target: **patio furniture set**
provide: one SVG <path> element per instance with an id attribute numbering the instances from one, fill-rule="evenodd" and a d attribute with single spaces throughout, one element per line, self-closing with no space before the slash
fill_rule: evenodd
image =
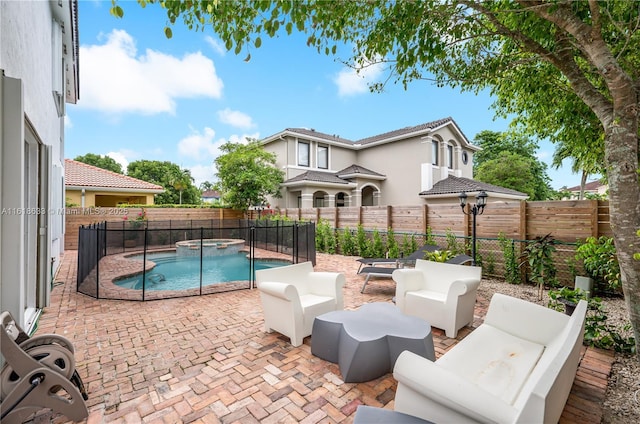
<path id="1" fill-rule="evenodd" d="M 305 337 L 311 336 L 311 354 L 338 365 L 344 382 L 361 382 L 373 380 L 391 372 L 398 383 L 394 403 L 394 411 L 359 405 L 353 423 L 397 423 L 495 422 L 500 423 L 558 422 L 571 389 L 578 365 L 583 336 L 587 304 L 582 300 L 571 316 L 522 300 L 499 294 L 493 295 L 484 323 L 436 360 L 431 327 L 443 329 L 447 337 L 456 338 L 458 330 L 472 322 L 477 290 L 481 279 L 481 268 L 453 263 L 442 263 L 415 258 L 414 268 L 395 266 L 390 274 L 396 284 L 395 303 L 376 302 L 365 304 L 354 310 L 343 310 L 344 273 L 314 271 L 312 263 L 307 262 L 256 271 L 256 281 L 261 300 L 265 331 L 276 331 L 290 338 L 292 346 L 301 346 Z M 38 408 L 50 408 L 76 421 L 87 418 L 86 391 L 75 369 L 73 345 L 61 336 L 49 335 L 28 338 L 7 312 L 1 315 L 2 352 L 5 362 L 2 371 L 2 421 L 19 422 Z M 62 401 L 55 394 L 61 387 L 69 396 Z"/>
<path id="2" fill-rule="evenodd" d="M 353 423 L 397 422 L 402 423 L 491 422 L 502 423 L 558 422 L 568 398 L 578 366 L 583 337 L 587 304 L 582 300 L 571 316 L 522 300 L 499 294 L 493 296 L 484 322 L 436 361 L 431 331 L 432 326 L 444 330 L 447 337 L 456 337 L 458 330 L 472 322 L 477 290 L 481 279 L 481 267 L 415 259 L 415 268 L 394 267 L 391 275 L 396 284 L 395 304 L 381 302 L 365 304 L 353 311 L 342 310 L 342 290 L 345 280 L 344 275 L 336 272 L 315 272 L 310 262 L 257 271 L 256 278 L 263 307 L 266 332 L 277 331 L 290 338 L 293 346 L 299 346 L 304 338 L 311 335 L 311 354 L 338 365 L 344 382 L 370 381 L 391 372 L 398 383 L 393 411 L 359 405 Z"/>

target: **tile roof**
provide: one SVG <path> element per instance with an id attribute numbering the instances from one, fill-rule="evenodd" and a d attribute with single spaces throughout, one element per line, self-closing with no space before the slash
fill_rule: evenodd
<path id="1" fill-rule="evenodd" d="M 450 122 L 455 123 L 451 117 L 445 118 L 422 124 L 414 126 L 407 127 L 395 130 L 385 133 L 361 139 L 356 142 L 359 144 L 367 144 L 392 138 L 399 136 L 416 132 L 421 131 L 430 130 L 438 127 Z"/>
<path id="2" fill-rule="evenodd" d="M 361 174 L 364 176 L 368 175 L 373 176 L 377 176 L 384 177 L 384 175 L 376 172 L 355 164 L 354 164 L 336 173 L 337 176 L 357 174 Z"/>
<path id="3" fill-rule="evenodd" d="M 472 192 L 481 191 L 518 196 L 527 197 L 529 196 L 525 193 L 487 183 L 466 178 L 451 176 L 450 174 L 446 179 L 439 181 L 429 190 L 419 193 L 420 196 L 423 196 L 459 193 L 464 191 L 467 192 Z"/>
<path id="4" fill-rule="evenodd" d="M 403 128 L 357 140 L 350 140 L 335 134 L 329 134 L 306 128 L 287 128 L 283 131 L 299 134 L 304 136 L 313 137 L 328 141 L 340 143 L 351 146 L 362 146 L 387 140 L 392 140 L 393 138 L 418 132 L 432 130 L 449 123 L 453 124 L 464 138 L 470 141 L 462 132 L 451 116 L 418 125 Z M 268 139 L 276 136 L 266 137 Z"/>
<path id="5" fill-rule="evenodd" d="M 218 191 L 212 190 L 205 190 L 204 192 L 203 190 L 201 197 L 204 198 L 220 198 L 221 196 L 221 195 Z"/>
<path id="6" fill-rule="evenodd" d="M 124 175 L 80 162 L 69 159 L 65 159 L 65 186 L 70 187 L 103 188 L 112 188 L 142 190 L 146 190 L 156 192 L 165 190 L 162 186 L 154 184 Z"/>
<path id="7" fill-rule="evenodd" d="M 312 137 L 316 137 L 324 139 L 328 141 L 332 141 L 352 145 L 353 141 L 343 138 L 338 135 L 334 134 L 332 135 L 316 131 L 315 129 L 299 128 L 286 128 L 285 131 L 295 132 L 296 133 Z"/>
<path id="8" fill-rule="evenodd" d="M 590 182 L 585 184 L 584 189 L 586 191 L 593 190 L 597 190 L 601 187 L 605 186 L 605 184 L 603 184 L 599 181 L 592 181 Z M 581 188 L 579 184 L 578 186 L 571 187 L 566 190 L 570 191 L 580 191 Z"/>
<path id="9" fill-rule="evenodd" d="M 316 171 L 307 171 L 303 173 L 285 181 L 285 184 L 289 183 L 306 181 L 313 182 L 331 183 L 340 184 L 349 184 L 349 181 L 340 178 L 335 175 L 336 174 Z"/>

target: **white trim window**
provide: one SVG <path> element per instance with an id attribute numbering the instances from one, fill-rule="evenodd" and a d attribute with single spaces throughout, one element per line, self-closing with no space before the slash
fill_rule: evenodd
<path id="1" fill-rule="evenodd" d="M 439 142 L 434 140 L 433 142 L 432 140 L 432 165 L 437 166 L 438 166 L 439 158 Z"/>
<path id="2" fill-rule="evenodd" d="M 448 167 L 449 169 L 453 169 L 454 161 L 454 149 L 452 145 L 448 143 L 447 148 L 447 161 Z"/>
<path id="3" fill-rule="evenodd" d="M 310 167 L 310 145 L 308 142 L 304 142 L 298 141 L 298 166 Z"/>
<path id="4" fill-rule="evenodd" d="M 329 159 L 329 147 L 325 145 L 318 145 L 317 148 L 317 167 L 321 169 L 328 169 L 329 167 L 328 161 Z"/>

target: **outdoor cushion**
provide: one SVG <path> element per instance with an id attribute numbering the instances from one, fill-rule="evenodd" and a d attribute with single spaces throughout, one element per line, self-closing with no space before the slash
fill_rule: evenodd
<path id="1" fill-rule="evenodd" d="M 511 404 L 517 399 L 520 390 L 534 369 L 544 350 L 544 346 L 509 334 L 488 325 L 482 325 L 465 338 L 465 343 L 458 344 L 439 359 L 438 365 L 454 373 L 466 378 L 488 392 Z"/>

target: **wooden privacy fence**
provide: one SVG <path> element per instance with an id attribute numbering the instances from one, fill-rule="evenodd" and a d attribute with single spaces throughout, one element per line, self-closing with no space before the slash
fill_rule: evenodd
<path id="1" fill-rule="evenodd" d="M 502 233 L 508 238 L 520 240 L 530 240 L 551 233 L 556 240 L 572 243 L 591 236 L 612 236 L 609 220 L 609 210 L 608 201 L 589 200 L 575 201 L 501 201 L 488 203 L 482 215 L 478 216 L 476 229 L 478 237 L 495 238 Z M 441 204 L 439 205 L 348 207 L 338 208 L 291 208 L 279 210 L 280 214 L 298 220 L 302 219 L 316 222 L 322 219 L 328 221 L 329 225 L 338 229 L 355 229 L 361 224 L 364 229 L 385 231 L 391 228 L 396 233 L 412 233 L 425 234 L 429 228 L 432 233 L 442 235 L 451 232 L 458 236 L 472 236 L 472 217 L 464 214 L 458 204 Z"/>
<path id="2" fill-rule="evenodd" d="M 508 238 L 519 240 L 531 240 L 550 233 L 558 240 L 571 243 L 592 236 L 612 236 L 609 220 L 609 201 L 587 200 L 577 201 L 543 201 L 539 202 L 513 201 L 490 202 L 485 208 L 484 213 L 477 217 L 477 237 L 496 238 L 502 233 Z M 448 231 L 458 236 L 469 237 L 472 233 L 472 217 L 463 214 L 459 205 L 453 204 L 406 206 L 378 206 L 331 208 L 291 208 L 274 211 L 293 219 L 317 222 L 321 219 L 327 220 L 332 227 L 356 229 L 359 225 L 368 230 L 376 229 L 385 231 L 391 228 L 396 233 L 410 233 L 425 234 L 429 228 L 435 234 L 445 235 Z M 76 250 L 79 226 L 104 221 L 122 221 L 126 216 L 128 220 L 136 219 L 142 208 L 66 208 L 65 249 Z M 244 218 L 243 213 L 236 210 L 216 208 L 145 208 L 146 218 L 150 220 L 223 220 Z"/>
<path id="3" fill-rule="evenodd" d="M 591 236 L 612 236 L 609 220 L 609 201 L 584 200 L 580 201 L 549 201 L 541 202 L 509 201 L 489 202 L 483 214 L 477 217 L 477 237 L 481 240 L 478 252 L 484 259 L 485 275 L 503 276 L 504 257 L 496 239 L 502 234 L 507 238 L 514 240 L 518 254 L 522 251 L 526 241 L 551 233 L 555 239 L 564 243 L 558 246 L 555 260 L 560 280 L 565 284 L 570 284 L 572 280 L 571 260 L 575 255 L 575 242 Z M 332 208 L 293 208 L 270 211 L 293 219 L 317 222 L 321 219 L 328 221 L 333 228 L 354 230 L 361 224 L 365 230 L 377 229 L 384 233 L 390 228 L 398 235 L 403 233 L 423 235 L 429 230 L 436 236 L 443 236 L 450 232 L 459 237 L 472 237 L 472 217 L 463 214 L 458 203 L 411 206 L 379 206 Z M 135 220 L 141 212 L 142 208 L 67 208 L 66 219 L 65 250 L 77 250 L 78 227 L 102 221 L 112 221 Z M 236 210 L 212 208 L 145 208 L 146 219 L 156 221 L 220 220 L 225 221 L 244 218 L 243 213 Z M 253 211 L 248 218 L 254 219 L 259 216 Z M 443 237 L 437 237 L 439 245 L 445 241 Z M 487 273 L 492 268 L 496 271 Z"/>

